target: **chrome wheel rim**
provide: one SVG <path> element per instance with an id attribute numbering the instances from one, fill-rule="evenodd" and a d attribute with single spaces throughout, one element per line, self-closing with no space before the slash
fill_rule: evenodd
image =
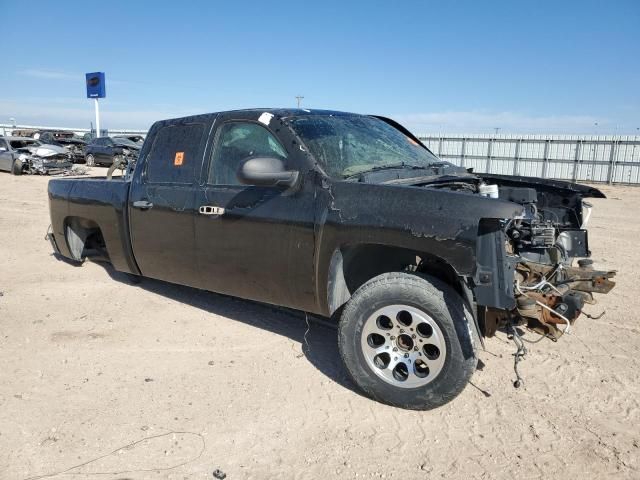
<path id="1" fill-rule="evenodd" d="M 396 304 L 383 307 L 372 314 L 364 323 L 361 339 L 361 348 L 367 363 L 371 370 L 384 381 L 396 387 L 405 388 L 416 388 L 429 384 L 439 375 L 443 368 L 447 352 L 444 336 L 438 324 L 425 311 L 406 305 Z"/>
<path id="2" fill-rule="evenodd" d="M 92 155 L 88 155 L 86 158 L 86 164 L 89 166 L 94 166 L 95 162 L 94 158 Z"/>

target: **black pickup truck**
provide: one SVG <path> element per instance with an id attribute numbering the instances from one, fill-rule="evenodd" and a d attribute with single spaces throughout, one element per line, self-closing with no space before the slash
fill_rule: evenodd
<path id="1" fill-rule="evenodd" d="M 518 346 L 524 329 L 556 340 L 571 327 L 586 303 L 594 303 L 593 292 L 606 293 L 613 287 L 612 272 L 595 270 L 589 260 L 586 226 L 591 206 L 582 199 L 605 196 L 596 188 L 558 181 L 490 174 L 477 174 L 439 159 L 405 128 L 389 118 L 319 110 L 254 109 L 209 114 L 157 122 L 152 126 L 133 171 L 123 178 L 52 179 L 48 186 L 52 227 L 49 236 L 56 253 L 80 262 L 89 257 L 107 259 L 119 271 L 282 306 L 334 319 L 338 324 L 338 346 L 347 370 L 360 389 L 381 402 L 412 409 L 431 409 L 449 401 L 462 391 L 476 368 L 478 346 L 499 329 L 508 331 Z"/>

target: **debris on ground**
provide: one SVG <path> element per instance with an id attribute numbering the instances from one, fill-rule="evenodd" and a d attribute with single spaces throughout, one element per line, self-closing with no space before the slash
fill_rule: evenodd
<path id="1" fill-rule="evenodd" d="M 219 480 L 223 480 L 225 479 L 227 475 L 222 471 L 218 469 L 215 469 L 212 474 L 213 474 L 213 477 Z"/>

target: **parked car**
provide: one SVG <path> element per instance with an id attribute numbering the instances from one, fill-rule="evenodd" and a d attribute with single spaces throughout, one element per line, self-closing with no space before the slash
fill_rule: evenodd
<path id="1" fill-rule="evenodd" d="M 345 366 L 356 385 L 376 400 L 409 409 L 430 409 L 449 402 L 464 389 L 478 364 L 477 351 L 482 341 L 504 327 L 521 345 L 519 326 L 526 326 L 556 340 L 574 323 L 595 292 L 610 292 L 615 272 L 595 270 L 589 259 L 586 225 L 591 207 L 583 199 L 604 196 L 597 188 L 559 181 L 517 176 L 473 173 L 438 158 L 403 126 L 388 118 L 328 111 L 274 110 L 231 111 L 157 122 L 152 126 L 133 174 L 123 179 L 52 179 L 48 185 L 52 229 L 48 236 L 56 252 L 81 263 L 86 257 L 107 260 L 120 271 L 299 310 L 334 319 L 338 325 L 338 347 Z M 516 365 L 523 352 L 518 346 Z M 574 258 L 584 259 L 573 267 Z"/>
<path id="2" fill-rule="evenodd" d="M 37 174 L 56 174 L 63 173 L 71 169 L 73 165 L 69 152 L 63 147 L 56 145 L 45 144 L 35 139 L 24 137 L 0 137 L 0 170 L 8 171 L 16 175 L 20 175 L 24 173 Z"/>
<path id="3" fill-rule="evenodd" d="M 122 137 L 99 137 L 92 140 L 85 148 L 85 161 L 88 166 L 101 165 L 110 166 L 116 161 L 125 165 L 129 161 L 135 161 L 142 146 Z"/>

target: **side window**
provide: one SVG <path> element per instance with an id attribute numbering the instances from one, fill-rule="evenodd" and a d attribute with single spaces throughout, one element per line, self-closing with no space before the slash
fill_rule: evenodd
<path id="1" fill-rule="evenodd" d="M 5 149 L 3 150 L 7 150 L 7 145 L 5 141 L 6 140 L 0 139 L 0 148 Z"/>
<path id="2" fill-rule="evenodd" d="M 208 183 L 216 185 L 236 185 L 240 184 L 236 176 L 237 169 L 241 161 L 251 156 L 266 156 L 287 159 L 287 153 L 275 136 L 264 127 L 258 124 L 249 122 L 228 122 L 221 127 L 212 156 L 209 174 Z"/>
<path id="3" fill-rule="evenodd" d="M 199 157 L 204 129 L 204 124 L 187 124 L 185 125 L 172 125 L 161 128 L 156 134 L 153 145 L 147 157 L 146 174 L 146 181 L 152 183 L 169 183 L 192 184 L 200 166 Z"/>

